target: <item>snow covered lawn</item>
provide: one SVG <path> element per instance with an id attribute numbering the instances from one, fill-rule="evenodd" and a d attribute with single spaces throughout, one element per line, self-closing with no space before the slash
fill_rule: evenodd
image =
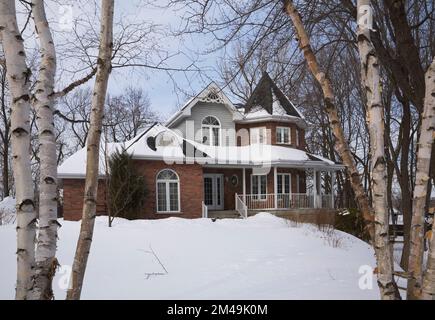
<path id="1" fill-rule="evenodd" d="M 359 289 L 360 267 L 366 265 L 373 266 L 375 262 L 371 248 L 363 242 L 349 235 L 337 231 L 333 235 L 320 231 L 315 226 L 305 225 L 296 226 L 264 212 L 246 220 L 220 220 L 213 222 L 207 219 L 188 220 L 179 218 L 133 221 L 118 219 L 112 228 L 107 228 L 107 217 L 97 218 L 93 243 L 82 295 L 82 299 L 379 299 L 378 290 L 373 278 L 373 290 L 363 290 Z M 0 226 L 0 299 L 12 299 L 14 295 L 16 260 L 15 251 L 15 225 Z M 64 299 L 68 280 L 68 271 L 72 262 L 80 224 L 76 222 L 61 221 L 58 257 L 62 267 L 58 272 L 54 282 L 56 299 Z"/>

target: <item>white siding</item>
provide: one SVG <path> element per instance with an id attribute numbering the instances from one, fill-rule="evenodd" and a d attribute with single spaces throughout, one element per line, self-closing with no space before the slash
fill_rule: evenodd
<path id="1" fill-rule="evenodd" d="M 195 141 L 202 142 L 201 125 L 204 118 L 208 116 L 212 116 L 216 117 L 219 121 L 221 125 L 222 145 L 235 145 L 235 124 L 233 120 L 233 113 L 223 104 L 199 102 L 191 108 L 191 116 L 183 118 L 179 121 L 170 126 L 171 129 L 178 130 L 186 137 L 186 121 L 193 121 L 194 131 L 195 137 Z M 225 139 L 225 132 L 230 138 Z"/>

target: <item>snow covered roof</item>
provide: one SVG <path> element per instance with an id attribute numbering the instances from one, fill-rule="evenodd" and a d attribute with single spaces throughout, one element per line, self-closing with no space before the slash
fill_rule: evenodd
<path id="1" fill-rule="evenodd" d="M 161 124 L 156 124 L 125 143 L 101 143 L 99 174 L 105 176 L 106 168 L 105 163 L 107 158 L 115 151 L 125 149 L 134 159 L 163 160 L 169 164 L 178 163 L 198 163 L 203 165 L 265 167 L 272 165 L 294 167 L 318 167 L 334 169 L 341 169 L 343 166 L 321 157 L 306 152 L 302 150 L 287 147 L 272 145 L 256 144 L 244 146 L 208 146 L 186 139 Z M 81 178 L 85 177 L 86 159 L 86 148 L 83 148 L 64 161 L 58 168 L 58 178 Z M 162 146 L 156 143 L 160 135 L 169 135 L 173 137 L 173 144 Z"/>

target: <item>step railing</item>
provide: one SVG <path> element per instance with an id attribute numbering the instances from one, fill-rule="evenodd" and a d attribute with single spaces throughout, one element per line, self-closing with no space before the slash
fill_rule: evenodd
<path id="1" fill-rule="evenodd" d="M 247 218 L 248 216 L 248 208 L 246 204 L 244 203 L 242 198 L 236 193 L 235 196 L 235 208 L 242 218 Z"/>
<path id="2" fill-rule="evenodd" d="M 204 218 L 208 218 L 208 208 L 205 204 L 203 200 L 202 203 L 202 217 Z"/>

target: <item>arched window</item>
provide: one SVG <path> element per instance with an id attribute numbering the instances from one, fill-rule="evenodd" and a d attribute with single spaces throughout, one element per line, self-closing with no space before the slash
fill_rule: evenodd
<path id="1" fill-rule="evenodd" d="M 212 146 L 218 146 L 220 145 L 221 127 L 219 120 L 215 117 L 211 116 L 208 116 L 203 119 L 202 124 L 202 129 L 203 143 Z"/>
<path id="2" fill-rule="evenodd" d="M 157 212 L 180 212 L 180 200 L 179 179 L 178 175 L 172 170 L 168 169 L 164 169 L 158 173 L 156 181 L 157 208 Z"/>

